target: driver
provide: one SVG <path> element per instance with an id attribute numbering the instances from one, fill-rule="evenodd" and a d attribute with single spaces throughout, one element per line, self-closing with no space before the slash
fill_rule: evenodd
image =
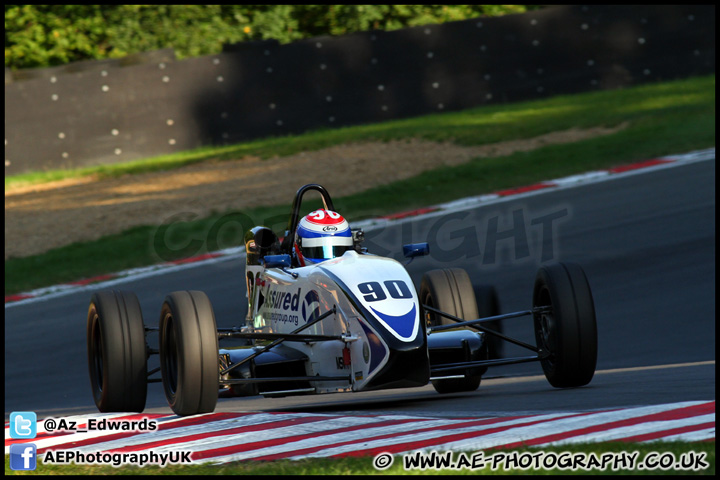
<path id="1" fill-rule="evenodd" d="M 310 213 L 301 219 L 297 228 L 294 249 L 300 266 L 310 265 L 341 256 L 348 250 L 354 249 L 353 239 L 349 224 L 341 215 L 333 211 L 320 209 Z"/>

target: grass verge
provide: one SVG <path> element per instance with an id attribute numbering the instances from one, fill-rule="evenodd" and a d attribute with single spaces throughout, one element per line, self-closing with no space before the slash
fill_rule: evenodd
<path id="1" fill-rule="evenodd" d="M 373 456 L 358 457 L 306 459 L 295 461 L 286 460 L 268 461 L 244 461 L 221 465 L 170 465 L 165 467 L 149 466 L 144 467 L 126 466 L 121 467 L 86 465 L 38 465 L 35 471 L 22 472 L 10 470 L 8 454 L 6 455 L 5 474 L 78 475 L 247 475 L 377 475 L 419 474 L 462 475 L 526 475 L 530 474 L 567 475 L 587 474 L 646 475 L 715 475 L 715 441 L 694 443 L 677 442 L 647 443 L 637 444 L 616 442 L 548 447 L 534 447 L 517 449 L 484 451 L 482 458 L 475 452 L 454 453 L 448 464 L 456 468 L 426 468 L 420 468 L 420 464 L 416 462 L 415 467 L 406 469 L 403 455 L 395 455 L 391 466 L 383 471 L 373 467 Z M 586 468 L 572 468 L 573 460 L 578 467 L 585 464 Z M 445 455 L 446 451 L 437 451 L 438 456 Z M 481 466 L 481 461 L 485 462 L 484 468 L 471 468 Z M 669 462 L 669 469 L 661 462 Z M 637 453 L 632 463 L 630 458 Z M 496 469 L 491 468 L 496 460 Z M 691 469 L 689 465 L 700 468 Z"/>
<path id="2" fill-rule="evenodd" d="M 316 150 L 339 144 L 369 140 L 380 141 L 408 138 L 419 138 L 439 142 L 448 141 L 463 145 L 480 145 L 537 136 L 566 129 L 617 125 L 625 121 L 633 122 L 660 112 L 685 110 L 691 115 L 699 107 L 711 107 L 714 113 L 714 75 L 667 83 L 650 84 L 628 89 L 559 96 L 535 101 L 487 106 L 456 112 L 429 115 L 387 122 L 334 129 L 320 129 L 300 135 L 265 138 L 235 145 L 208 147 L 124 163 L 67 170 L 57 170 L 14 175 L 5 178 L 5 188 L 87 176 L 108 177 L 171 169 L 211 159 L 225 160 L 251 156 L 266 158 Z"/>
<path id="3" fill-rule="evenodd" d="M 351 220 L 409 209 L 601 168 L 714 146 L 715 142 L 715 76 L 709 76 L 620 90 L 596 92 L 507 105 L 487 107 L 370 125 L 312 132 L 300 136 L 266 139 L 228 147 L 206 149 L 129 164 L 93 169 L 92 174 L 118 175 L 171 167 L 212 158 L 236 158 L 246 155 L 270 156 L 291 154 L 349 142 L 414 138 L 474 145 L 525 138 L 575 127 L 611 126 L 626 122 L 630 126 L 612 135 L 495 158 L 476 159 L 466 164 L 429 171 L 410 179 L 371 189 L 361 193 L 334 199 L 336 208 Z M 244 230 L 258 224 L 265 224 L 281 230 L 287 219 L 293 192 L 288 192 L 288 204 L 251 209 L 243 212 L 222 212 L 204 219 L 178 220 L 163 225 L 138 227 L 96 241 L 78 243 L 30 257 L 10 259 L 5 262 L 5 295 L 39 287 L 190 256 L 241 244 Z M 6 187 L 48 180 L 41 175 L 6 178 Z M 85 169 L 62 174 L 78 176 L 89 174 Z"/>

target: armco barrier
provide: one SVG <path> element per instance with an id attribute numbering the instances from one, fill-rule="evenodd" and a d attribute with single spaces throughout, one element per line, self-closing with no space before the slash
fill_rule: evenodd
<path id="1" fill-rule="evenodd" d="M 707 74 L 715 72 L 715 5 L 554 6 L 523 14 L 423 26 L 388 32 L 374 31 L 338 37 L 320 37 L 282 45 L 265 42 L 227 46 L 225 53 L 177 61 L 171 51 L 161 51 L 119 60 L 77 63 L 51 69 L 6 73 L 5 98 L 5 175 L 38 170 L 114 163 L 180 151 L 206 145 L 231 143 L 262 137 L 295 133 L 312 129 L 376 122 L 436 112 L 462 109 L 497 102 L 507 102 Z"/>

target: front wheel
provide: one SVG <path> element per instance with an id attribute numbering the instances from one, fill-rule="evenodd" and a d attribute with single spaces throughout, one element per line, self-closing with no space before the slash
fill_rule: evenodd
<path id="1" fill-rule="evenodd" d="M 86 332 L 87 338 L 88 361 L 91 387 L 96 407 L 102 412 L 142 412 L 145 406 L 147 393 L 147 351 L 143 318 L 137 297 L 132 292 L 102 291 L 92 295 L 88 312 Z"/>
<path id="2" fill-rule="evenodd" d="M 545 312 L 534 314 L 534 323 L 537 345 L 547 356 L 541 363 L 545 376 L 553 387 L 576 387 L 588 384 L 594 375 L 597 357 L 597 330 L 594 303 L 590 287 L 583 269 L 579 265 L 572 263 L 552 263 L 540 268 L 536 277 L 533 294 L 533 308 L 546 307 Z"/>
<path id="3" fill-rule="evenodd" d="M 213 412 L 216 406 L 219 390 L 219 369 L 218 342 L 215 318 L 210 302 L 205 293 L 198 291 L 178 291 L 167 296 L 161 310 L 159 334 L 160 358 L 162 378 L 166 398 L 172 410 L 178 415 L 182 416 Z"/>
<path id="4" fill-rule="evenodd" d="M 428 271 L 422 276 L 420 291 L 420 303 L 429 306 L 464 320 L 473 320 L 478 318 L 478 308 L 473 287 L 468 275 L 464 269 L 456 268 L 447 268 Z M 470 375 L 466 373 L 463 377 L 433 380 L 432 385 L 438 393 L 451 393 L 477 390 L 481 381 L 481 375 Z M 452 324 L 456 322 L 426 310 L 424 319 L 428 327 Z"/>

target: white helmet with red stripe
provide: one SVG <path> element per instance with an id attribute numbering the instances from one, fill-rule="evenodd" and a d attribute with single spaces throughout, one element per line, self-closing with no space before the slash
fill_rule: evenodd
<path id="1" fill-rule="evenodd" d="M 301 266 L 317 263 L 343 255 L 348 250 L 353 249 L 353 240 L 349 224 L 341 215 L 333 211 L 323 209 L 319 209 L 303 217 L 298 224 L 295 241 L 295 247 L 299 262 Z"/>

